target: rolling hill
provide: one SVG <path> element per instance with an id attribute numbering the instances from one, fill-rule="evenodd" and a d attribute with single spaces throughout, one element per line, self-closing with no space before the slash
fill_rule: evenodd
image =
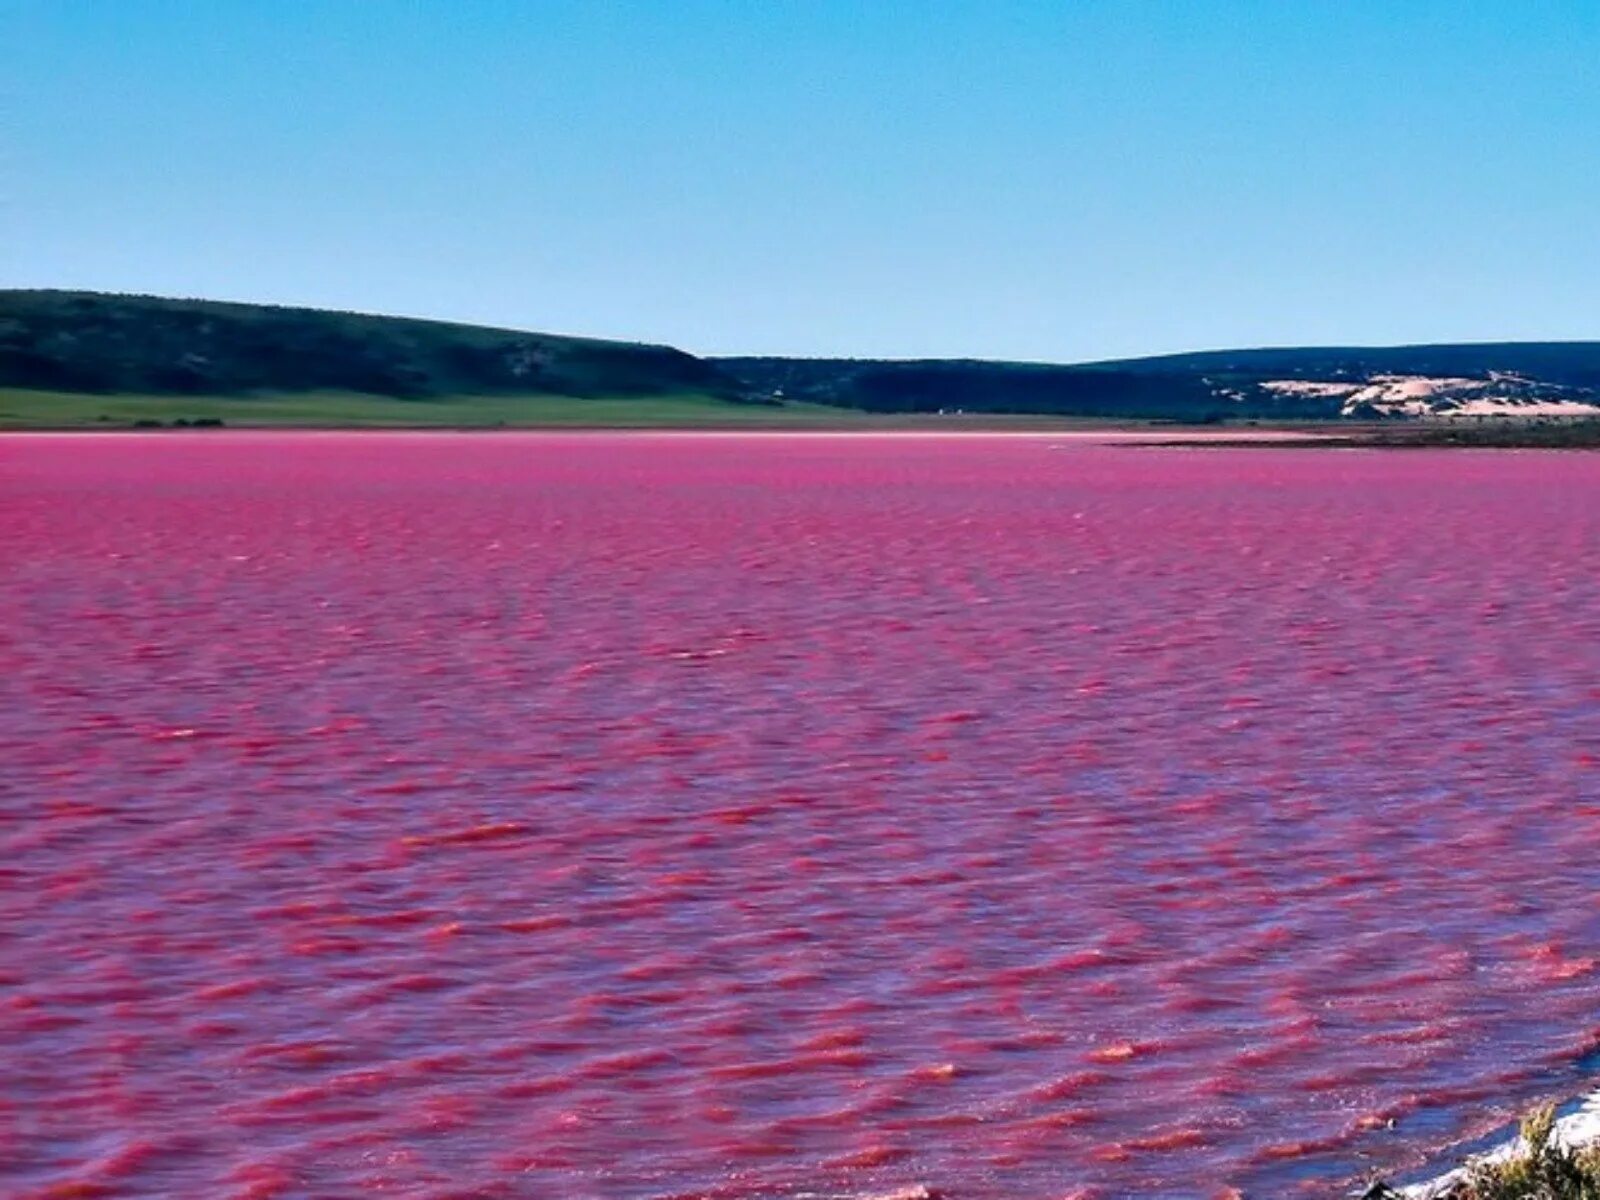
<path id="1" fill-rule="evenodd" d="M 1298 348 L 1218 351 L 1071 365 L 954 360 L 915 361 L 734 357 L 714 360 L 759 395 L 884 412 L 1026 412 L 1114 418 L 1201 421 L 1237 420 L 1319 420 L 1469 416 L 1590 417 L 1600 413 L 1600 342 L 1433 345 L 1384 348 Z"/>
<path id="2" fill-rule="evenodd" d="M 880 422 L 954 413 L 1195 422 L 1409 418 L 1573 418 L 1600 416 L 1600 342 L 1528 343 L 1226 350 L 1070 365 L 969 360 L 888 360 L 751 357 L 700 358 L 670 347 L 315 309 L 67 291 L 0 290 L 0 426 L 214 423 L 376 426 L 385 425 L 851 423 L 876 413 Z"/>
<path id="3" fill-rule="evenodd" d="M 658 398 L 689 395 L 728 402 L 746 401 L 749 390 L 709 362 L 671 348 L 411 319 L 249 304 L 76 292 L 0 290 L 0 387 L 61 393 L 169 397 L 243 397 L 325 393 L 415 402 L 442 402 L 454 397 Z"/>

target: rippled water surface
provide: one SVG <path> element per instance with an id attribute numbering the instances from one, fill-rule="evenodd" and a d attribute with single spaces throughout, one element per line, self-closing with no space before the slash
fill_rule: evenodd
<path id="1" fill-rule="evenodd" d="M 1139 449 L 1035 438 L 222 435 L 0 439 L 0 1192 L 8 1196 L 770 1197 L 860 1195 L 923 1182 L 957 1199 L 1324 1194 L 1371 1166 L 1404 1167 L 1534 1095 L 1580 1085 L 1600 1006 L 1600 455 Z"/>

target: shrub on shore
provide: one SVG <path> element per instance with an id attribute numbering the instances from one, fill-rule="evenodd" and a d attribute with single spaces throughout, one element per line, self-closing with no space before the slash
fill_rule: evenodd
<path id="1" fill-rule="evenodd" d="M 1554 1106 L 1547 1104 L 1532 1111 L 1521 1121 L 1519 1143 L 1508 1156 L 1473 1163 L 1459 1181 L 1439 1196 L 1435 1200 L 1600 1200 L 1600 1145 L 1570 1148 L 1554 1137 L 1556 1115 Z M 1383 1184 L 1366 1193 L 1364 1200 L 1398 1200 L 1402 1194 Z"/>

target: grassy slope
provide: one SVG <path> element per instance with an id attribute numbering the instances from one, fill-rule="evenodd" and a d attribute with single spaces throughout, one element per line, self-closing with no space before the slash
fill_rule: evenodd
<path id="1" fill-rule="evenodd" d="M 194 396 L 82 393 L 0 388 L 0 429 L 120 429 L 142 421 L 221 419 L 227 427 L 375 428 L 593 427 L 598 428 L 942 429 L 1069 428 L 1096 427 L 1102 422 L 1034 416 L 940 417 L 910 414 L 880 414 L 808 404 L 752 405 L 692 394 L 639 397 L 579 397 L 540 395 L 471 395 L 410 399 L 337 392 L 280 393 L 248 396 Z"/>
<path id="2" fill-rule="evenodd" d="M 685 394 L 605 398 L 550 395 L 472 395 L 410 399 L 345 392 L 320 391 L 239 396 L 217 395 L 194 396 L 82 393 L 0 388 L 0 428 L 119 428 L 141 421 L 220 419 L 229 427 L 413 427 L 574 426 L 593 425 L 650 427 L 692 424 L 805 422 L 810 407 L 787 408 L 743 405 L 718 398 Z"/>
<path id="3" fill-rule="evenodd" d="M 124 428 L 138 423 L 221 422 L 231 427 L 631 427 L 848 428 L 1055 427 L 1083 423 L 1050 418 L 993 416 L 980 420 L 855 411 L 798 397 L 782 404 L 758 396 L 719 366 L 672 348 L 391 317 L 256 305 L 75 292 L 0 290 L 0 428 Z"/>

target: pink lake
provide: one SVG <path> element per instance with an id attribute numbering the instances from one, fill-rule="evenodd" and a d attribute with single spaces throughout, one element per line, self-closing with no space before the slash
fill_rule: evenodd
<path id="1" fill-rule="evenodd" d="M 1528 1102 L 1586 1088 L 1600 1037 L 1600 454 L 1115 447 L 1061 437 L 241 434 L 0 437 L 0 1194 L 16 1197 L 847 1197 L 923 1183 L 953 1200 L 1332 1195 L 1370 1169 L 1405 1170 Z"/>

